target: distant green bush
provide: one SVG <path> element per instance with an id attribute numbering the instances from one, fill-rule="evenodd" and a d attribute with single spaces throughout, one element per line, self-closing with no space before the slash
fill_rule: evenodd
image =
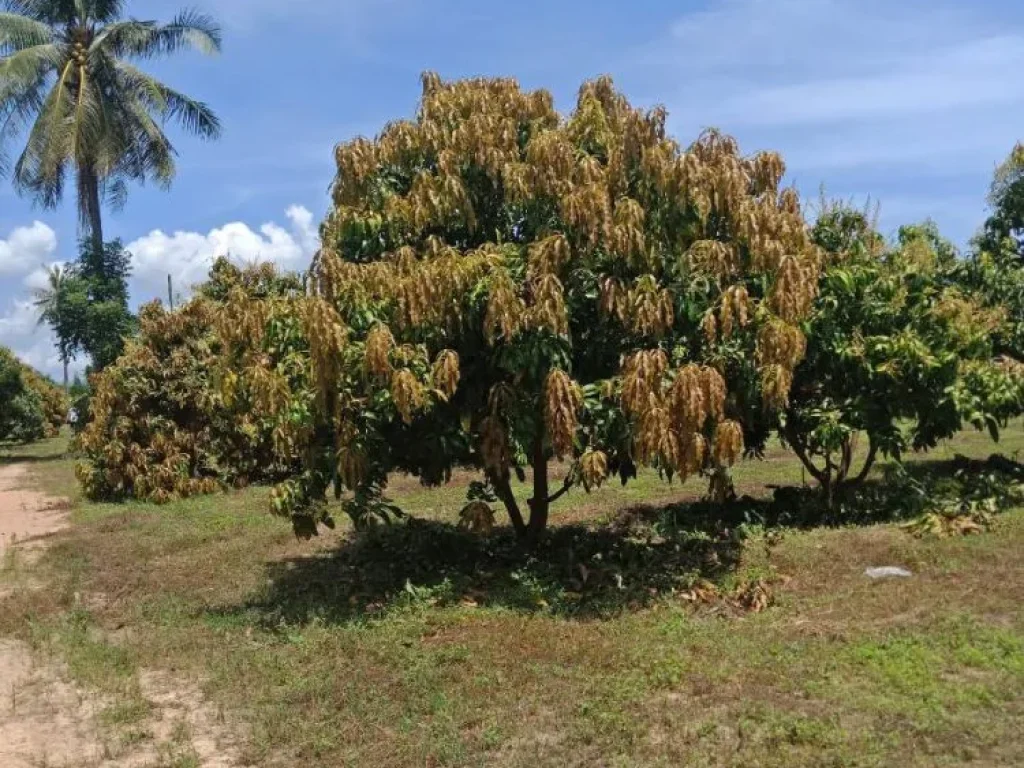
<path id="1" fill-rule="evenodd" d="M 16 442 L 27 442 L 56 434 L 65 420 L 68 406 L 67 396 L 57 385 L 22 362 L 7 347 L 0 347 L 0 439 Z"/>

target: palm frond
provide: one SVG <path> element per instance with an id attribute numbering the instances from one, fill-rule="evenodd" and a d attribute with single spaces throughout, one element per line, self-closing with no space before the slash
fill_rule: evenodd
<path id="1" fill-rule="evenodd" d="M 114 210 L 119 211 L 123 210 L 127 202 L 128 190 L 126 181 L 122 178 L 114 178 L 105 180 L 101 192 L 104 202 Z"/>
<path id="2" fill-rule="evenodd" d="M 40 21 L 20 14 L 7 12 L 0 12 L 0 55 L 53 42 L 55 36 L 50 26 Z"/>
<path id="3" fill-rule="evenodd" d="M 173 146 L 166 135 L 150 114 L 142 102 L 127 102 L 126 107 L 131 113 L 131 123 L 138 132 L 132 143 L 134 151 L 125 157 L 119 172 L 126 173 L 133 170 L 135 176 L 143 178 L 150 177 L 154 179 L 165 189 L 169 186 L 176 172 L 175 151 Z"/>
<path id="4" fill-rule="evenodd" d="M 182 48 L 193 48 L 207 54 L 214 54 L 220 52 L 222 44 L 221 28 L 213 17 L 194 10 L 185 10 L 173 18 L 171 22 L 159 28 L 158 43 L 160 53 L 166 54 L 174 52 Z"/>
<path id="5" fill-rule="evenodd" d="M 88 0 L 88 9 L 90 18 L 97 22 L 104 24 L 111 22 L 116 19 L 120 18 L 124 11 L 124 0 Z"/>
<path id="6" fill-rule="evenodd" d="M 110 24 L 97 35 L 93 43 L 93 48 L 101 48 L 116 56 L 143 59 L 166 55 L 187 49 L 195 49 L 207 54 L 214 54 L 220 51 L 222 41 L 220 28 L 210 16 L 193 11 L 185 11 L 176 16 L 170 23 L 162 25 L 154 21 L 127 20 Z"/>
<path id="7" fill-rule="evenodd" d="M 102 51 L 107 54 L 118 57 L 136 55 L 138 51 L 146 48 L 151 42 L 157 23 L 153 21 L 143 21 L 132 19 L 111 23 L 98 32 L 91 45 L 94 51 Z"/>
<path id="8" fill-rule="evenodd" d="M 0 61 L 0 175 L 5 175 L 9 169 L 9 157 L 5 148 L 7 141 L 20 134 L 31 121 L 32 117 L 40 110 L 44 102 L 44 93 L 49 77 L 60 63 L 60 47 L 52 44 L 47 44 L 26 49 Z"/>
<path id="9" fill-rule="evenodd" d="M 55 321 L 66 292 L 70 275 L 69 271 L 60 264 L 54 264 L 46 268 L 47 276 L 47 287 L 35 290 L 33 304 L 39 310 L 38 325 Z"/>
<path id="10" fill-rule="evenodd" d="M 118 207 L 125 203 L 128 182 L 154 180 L 167 187 L 174 175 L 176 152 L 165 132 L 167 122 L 174 122 L 187 132 L 209 140 L 220 135 L 220 121 L 208 106 L 150 76 L 124 60 L 150 58 L 187 49 L 216 54 L 221 48 L 221 30 L 211 16 L 185 9 L 168 23 L 122 18 L 127 0 L 0 0 L 0 174 L 11 170 L 17 191 L 31 194 L 42 207 L 55 207 L 64 193 L 67 172 L 76 172 L 79 212 L 83 224 L 97 231 L 96 193 L 98 184 L 102 204 Z M 12 169 L 4 150 L 6 141 L 24 135 L 26 143 Z"/>
<path id="11" fill-rule="evenodd" d="M 25 147 L 14 168 L 14 184 L 21 192 L 30 191 L 45 209 L 57 206 L 62 194 L 66 165 L 71 156 L 70 150 L 73 127 L 68 118 L 74 106 L 73 94 L 66 83 L 73 66 L 68 62 L 57 83 L 44 100 L 39 110 L 38 116 L 29 133 Z"/>
<path id="12" fill-rule="evenodd" d="M 36 85 L 6 99 L 0 105 L 0 176 L 5 176 L 9 170 L 9 156 L 5 147 L 7 140 L 11 139 L 20 134 L 30 122 L 33 116 L 38 113 L 44 102 L 44 82 L 40 81 Z"/>
<path id="13" fill-rule="evenodd" d="M 15 93 L 21 87 L 26 87 L 62 66 L 66 59 L 62 46 L 52 43 L 48 43 L 22 49 L 0 60 L 0 103 L 7 95 Z"/>
<path id="14" fill-rule="evenodd" d="M 75 18 L 75 5 L 74 0 L 0 0 L 0 9 L 32 19 L 47 24 L 67 24 Z"/>
<path id="15" fill-rule="evenodd" d="M 209 106 L 186 95 L 170 87 L 135 67 L 123 61 L 117 61 L 115 65 L 126 86 L 146 102 L 147 106 L 163 119 L 175 121 L 186 131 L 205 139 L 214 139 L 220 136 L 221 128 L 219 119 Z"/>

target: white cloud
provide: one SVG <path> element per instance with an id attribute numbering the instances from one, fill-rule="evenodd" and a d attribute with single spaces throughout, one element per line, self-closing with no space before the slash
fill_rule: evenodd
<path id="1" fill-rule="evenodd" d="M 241 222 L 231 222 L 206 233 L 179 231 L 169 234 L 155 230 L 125 246 L 133 255 L 133 273 L 130 286 L 133 305 L 166 295 L 166 276 L 171 273 L 176 293 L 188 296 L 193 285 L 205 279 L 214 259 L 224 254 L 239 264 L 272 261 L 284 269 L 299 270 L 306 268 L 319 243 L 317 227 L 312 213 L 302 206 L 294 205 L 286 210 L 287 227 L 269 221 L 255 230 Z M 0 262 L 10 272 L 24 276 L 20 283 L 2 281 L 3 289 L 20 285 L 15 294 L 8 293 L 8 307 L 0 316 L 0 344 L 9 347 L 24 361 L 58 380 L 62 372 L 51 329 L 38 323 L 38 314 L 30 293 L 47 286 L 46 268 L 63 262 L 51 260 L 58 244 L 55 232 L 37 221 L 32 226 L 16 228 L 7 240 L 0 240 Z M 84 368 L 84 360 L 72 364 L 72 375 Z"/>
<path id="2" fill-rule="evenodd" d="M 0 239 L 0 274 L 9 274 L 20 275 L 47 262 L 57 248 L 57 237 L 53 229 L 38 220 L 29 226 L 15 228 L 6 239 Z"/>
<path id="3" fill-rule="evenodd" d="M 885 0 L 718 0 L 706 10 L 683 15 L 672 28 L 666 52 L 674 54 L 679 62 L 687 62 L 695 73 L 724 77 L 737 76 L 740 80 L 752 82 L 790 72 L 810 79 L 857 71 L 861 73 L 889 71 L 896 62 L 968 39 L 1005 32 L 993 19 L 971 12 L 969 5 L 942 0 L 902 0 L 898 4 Z"/>
<path id="4" fill-rule="evenodd" d="M 666 83 L 675 91 L 669 101 L 676 119 L 718 125 L 734 132 L 739 125 L 807 126 L 823 122 L 854 121 L 981 108 L 1024 106 L 1024 83 L 1017 75 L 1024 64 L 1024 25 L 997 24 L 992 14 L 979 13 L 972 4 L 917 0 L 894 3 L 883 0 L 721 0 L 708 10 L 683 16 L 673 27 L 669 36 L 651 46 L 639 63 L 649 69 L 660 68 L 659 88 Z M 684 75 L 668 84 L 665 75 Z"/>
<path id="5" fill-rule="evenodd" d="M 55 267 L 64 267 L 67 262 L 59 261 L 55 261 L 38 267 L 29 273 L 23 280 L 23 285 L 33 292 L 45 290 L 49 287 L 49 271 Z"/>
<path id="6" fill-rule="evenodd" d="M 285 211 L 291 227 L 287 229 L 275 223 L 265 223 L 255 231 L 243 222 L 231 222 L 206 233 L 179 231 L 169 234 L 157 229 L 127 244 L 126 248 L 133 254 L 132 294 L 134 299 L 141 302 L 165 295 L 167 274 L 171 275 L 176 293 L 188 294 L 194 285 L 204 280 L 213 261 L 220 256 L 227 256 L 240 263 L 271 261 L 285 269 L 294 270 L 304 269 L 318 246 L 318 236 L 312 213 L 302 206 L 293 205 Z"/>
<path id="7" fill-rule="evenodd" d="M 59 381 L 62 377 L 62 365 L 56 350 L 54 335 L 48 326 L 38 324 L 38 314 L 36 308 L 30 300 L 18 299 L 10 302 L 6 312 L 0 315 L 0 343 L 12 350 L 16 356 L 29 365 Z M 81 362 L 73 363 L 69 368 L 71 376 L 82 371 L 84 367 Z"/>
<path id="8" fill-rule="evenodd" d="M 55 348 L 53 334 L 47 326 L 39 324 L 37 311 L 30 296 L 10 296 L 7 308 L 0 316 L 0 344 L 8 347 L 23 361 L 58 380 L 62 375 L 62 367 Z M 53 229 L 38 220 L 29 225 L 15 228 L 6 239 L 0 239 L 0 275 L 24 276 L 21 285 L 30 291 L 46 287 L 46 266 L 52 264 L 52 257 L 57 248 L 57 236 Z M 0 284 L 6 288 L 16 284 L 7 277 Z"/>

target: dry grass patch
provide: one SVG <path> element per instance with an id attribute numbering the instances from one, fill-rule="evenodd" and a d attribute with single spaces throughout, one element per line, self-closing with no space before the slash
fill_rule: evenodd
<path id="1" fill-rule="evenodd" d="M 733 523 L 715 529 L 694 506 L 620 510 L 653 497 L 677 502 L 696 491 L 644 476 L 632 490 L 570 495 L 545 550 L 518 552 L 505 530 L 484 541 L 453 531 L 462 488 L 422 489 L 403 480 L 392 489 L 405 507 L 424 520 L 356 540 L 346 529 L 309 544 L 295 542 L 287 525 L 267 514 L 263 489 L 183 501 L 159 508 L 138 504 L 76 506 L 74 529 L 62 535 L 36 569 L 50 588 L 5 599 L 0 632 L 47 644 L 83 683 L 121 696 L 111 718 L 131 720 L 139 670 L 155 670 L 193 681 L 214 711 L 245 727 L 240 759 L 255 765 L 470 765 L 861 766 L 1010 765 L 1024 763 L 1019 724 L 1024 716 L 1023 510 L 1006 513 L 983 536 L 915 539 L 895 525 L 781 531 L 768 543 L 760 527 L 736 537 Z M 725 591 L 754 578 L 772 578 L 775 604 L 761 614 L 742 613 L 715 602 L 693 606 L 679 598 L 687 583 L 708 578 Z M 774 453 L 770 461 L 743 465 L 739 485 L 764 498 L 771 484 L 800 478 L 796 463 Z M 871 565 L 903 565 L 915 573 L 909 580 L 870 581 L 862 572 Z M 947 451 L 985 457 L 993 447 L 969 434 Z M 39 464 L 46 476 L 65 471 L 58 461 Z M 1015 431 L 1007 440 L 1011 451 L 1023 438 Z"/>

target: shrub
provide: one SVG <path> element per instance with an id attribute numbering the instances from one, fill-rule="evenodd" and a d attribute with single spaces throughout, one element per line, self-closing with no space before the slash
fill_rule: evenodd
<path id="1" fill-rule="evenodd" d="M 55 436 L 66 419 L 68 404 L 67 395 L 51 381 L 17 359 L 9 349 L 0 346 L 0 440 L 9 440 L 17 442 L 27 442 L 45 437 Z"/>
<path id="2" fill-rule="evenodd" d="M 128 342 L 123 356 L 94 377 L 89 421 L 77 441 L 84 455 L 76 470 L 88 497 L 108 499 L 131 497 L 159 502 L 260 480 L 279 479 L 298 470 L 294 444 L 289 443 L 281 421 L 288 415 L 276 410 L 292 383 L 301 391 L 301 382 L 279 381 L 277 372 L 295 365 L 300 379 L 307 365 L 289 351 L 288 327 L 298 322 L 290 308 L 301 288 L 297 277 L 278 274 L 269 264 L 241 271 L 222 259 L 213 266 L 210 282 L 200 288 L 197 296 L 175 312 L 167 312 L 156 302 L 140 309 L 140 336 Z M 259 372 L 244 380 L 233 371 L 234 362 L 244 356 L 244 346 L 259 358 Z M 249 333 L 257 324 L 264 331 Z"/>
<path id="3" fill-rule="evenodd" d="M 27 388 L 36 394 L 39 400 L 44 422 L 44 437 L 53 437 L 57 435 L 62 426 L 66 423 L 70 402 L 67 392 L 51 380 L 26 365 L 23 369 L 23 379 Z"/>
<path id="4" fill-rule="evenodd" d="M 839 487 L 864 480 L 878 454 L 899 458 L 907 449 L 927 450 L 968 424 L 989 430 L 995 438 L 1008 419 L 1021 413 L 1024 402 L 1024 380 L 1016 366 L 994 358 L 993 341 L 1006 320 L 1002 309 L 984 305 L 983 299 L 957 280 L 961 267 L 953 248 L 940 237 L 932 224 L 901 228 L 897 242 L 888 245 L 874 231 L 864 214 L 842 206 L 825 207 L 814 228 L 814 238 L 828 252 L 815 303 L 804 326 L 808 352 L 796 370 L 789 404 L 782 415 L 780 433 L 823 489 L 830 506 Z M 855 465 L 857 440 L 866 435 L 867 450 L 859 471 Z"/>

